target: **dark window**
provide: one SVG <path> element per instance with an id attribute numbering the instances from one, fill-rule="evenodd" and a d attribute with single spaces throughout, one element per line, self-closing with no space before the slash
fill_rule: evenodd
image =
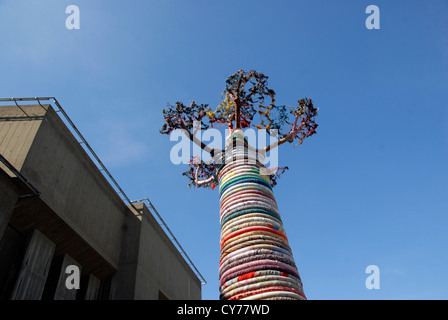
<path id="1" fill-rule="evenodd" d="M 22 234 L 9 225 L 8 224 L 3 237 L 0 242 L 0 299 L 5 300 L 9 299 L 19 273 L 25 253 L 27 244 L 30 238 L 30 234 Z"/>

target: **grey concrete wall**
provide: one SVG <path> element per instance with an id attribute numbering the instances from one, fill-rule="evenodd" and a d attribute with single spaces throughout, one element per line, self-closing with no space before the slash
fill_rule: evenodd
<path id="1" fill-rule="evenodd" d="M 79 263 L 67 254 L 65 254 L 63 259 L 58 281 L 55 292 L 54 300 L 75 300 L 76 298 L 77 289 L 71 289 L 67 288 L 66 283 L 69 274 L 66 273 L 66 268 L 69 266 L 76 266 L 81 272 L 82 267 Z"/>
<path id="2" fill-rule="evenodd" d="M 131 213 L 127 217 L 124 229 L 126 235 L 123 240 L 118 271 L 114 278 L 111 296 L 113 299 L 128 300 L 159 300 L 159 290 L 170 299 L 190 299 L 197 300 L 201 299 L 201 282 L 160 226 L 144 204 L 135 204 L 139 211 L 138 219 Z"/>
<path id="3" fill-rule="evenodd" d="M 188 265 L 185 260 L 146 207 L 140 204 L 142 222 L 136 285 L 135 294 L 135 299 L 158 299 L 158 292 L 159 290 L 170 299 L 191 299 L 196 300 L 201 299 L 201 285 L 199 279 Z"/>
<path id="4" fill-rule="evenodd" d="M 40 199 L 117 270 L 112 282 L 111 299 L 158 299 L 160 291 L 170 299 L 201 299 L 201 286 L 199 280 L 145 206 L 141 205 L 144 212 L 141 220 L 130 211 L 54 110 L 49 106 L 22 106 L 28 116 L 15 106 L 0 109 L 0 152 L 20 171 L 24 174 L 41 193 Z"/>
<path id="5" fill-rule="evenodd" d="M 55 247 L 55 244 L 38 231 L 35 229 L 28 244 L 19 274 L 15 286 L 11 295 L 11 300 L 39 300 L 43 293 Z"/>
<path id="6" fill-rule="evenodd" d="M 35 115 L 28 120 L 16 121 L 19 128 L 7 130 L 8 136 L 5 140 L 12 138 L 11 142 L 7 144 L 6 152 L 9 156 L 8 160 L 26 176 L 40 190 L 42 200 L 48 205 L 69 225 L 113 266 L 117 267 L 118 263 L 126 206 L 89 156 L 73 136 L 54 110 L 46 105 L 48 109 L 42 118 L 43 108 L 39 106 L 21 106 L 27 113 Z M 19 109 L 15 107 L 16 117 L 22 116 Z M 9 116 L 14 116 L 13 111 L 9 111 Z M 0 153 L 5 148 L 0 145 Z"/>
<path id="7" fill-rule="evenodd" d="M 2 106 L 0 111 L 0 152 L 16 169 L 20 171 L 38 130 L 46 113 L 46 109 L 39 106 L 22 106 L 23 111 L 16 106 Z M 48 105 L 44 107 L 48 109 Z"/>
<path id="8" fill-rule="evenodd" d="M 0 153 L 19 171 L 23 164 L 44 116 L 46 112 L 42 107 L 37 108 L 33 107 L 24 107 L 24 111 L 20 110 L 17 106 L 2 106 L 0 116 Z M 0 162 L 0 240 L 3 235 L 19 195 L 19 191 L 17 187 L 10 178 L 15 177 L 4 164 Z"/>
<path id="9" fill-rule="evenodd" d="M 123 232 L 118 269 L 113 279 L 111 289 L 111 299 L 122 300 L 133 300 L 135 295 L 136 278 L 138 263 L 139 249 L 139 245 L 141 234 L 141 221 L 136 217 L 134 213 L 129 210 L 126 214 L 125 223 L 123 226 Z"/>

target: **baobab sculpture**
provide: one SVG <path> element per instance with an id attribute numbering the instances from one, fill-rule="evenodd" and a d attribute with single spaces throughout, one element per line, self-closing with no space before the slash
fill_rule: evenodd
<path id="1" fill-rule="evenodd" d="M 206 104 L 196 104 L 193 100 L 189 106 L 179 102 L 163 110 L 165 122 L 160 132 L 166 135 L 177 129 L 182 130 L 189 139 L 211 155 L 209 162 L 193 156 L 189 164 L 189 170 L 183 174 L 190 180 L 189 185 L 197 187 L 218 188 L 220 196 L 221 249 L 219 273 L 220 288 L 220 299 L 230 300 L 289 299 L 306 299 L 303 287 L 283 225 L 276 201 L 272 190 L 281 175 L 288 167 L 267 168 L 263 163 L 267 153 L 285 142 L 301 145 L 304 139 L 316 133 L 317 126 L 315 119 L 318 109 L 314 107 L 311 99 L 305 98 L 298 100 L 298 106 L 275 105 L 275 92 L 267 86 L 268 77 L 259 72 L 240 70 L 227 78 L 222 101 L 214 111 Z M 226 125 L 229 133 L 224 149 L 211 148 L 196 137 L 197 131 L 220 125 Z M 270 134 L 276 134 L 277 141 L 261 148 L 256 148 L 249 143 L 242 130 L 250 127 L 265 130 Z"/>

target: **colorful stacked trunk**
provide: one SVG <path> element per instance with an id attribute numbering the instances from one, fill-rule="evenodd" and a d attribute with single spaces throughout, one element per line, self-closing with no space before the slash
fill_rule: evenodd
<path id="1" fill-rule="evenodd" d="M 219 276 L 220 280 L 220 298 L 229 300 L 290 299 L 306 299 L 303 290 L 302 285 L 284 229 L 268 177 L 262 174 L 263 165 L 256 159 L 257 155 L 250 152 L 244 135 L 241 130 L 236 130 L 226 146 L 225 161 L 218 174 L 220 196 L 221 252 Z"/>

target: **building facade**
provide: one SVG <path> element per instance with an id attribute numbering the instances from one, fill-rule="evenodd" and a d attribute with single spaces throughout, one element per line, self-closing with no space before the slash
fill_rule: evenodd
<path id="1" fill-rule="evenodd" d="M 40 103 L 35 105 L 22 105 L 0 106 L 0 154 L 3 160 L 0 164 L 0 299 L 51 299 L 103 299 L 110 300 L 201 299 L 201 280 L 173 243 L 146 206 L 142 203 L 131 205 L 125 203 L 52 106 Z M 76 270 L 80 271 L 79 288 L 72 288 L 76 282 Z"/>

